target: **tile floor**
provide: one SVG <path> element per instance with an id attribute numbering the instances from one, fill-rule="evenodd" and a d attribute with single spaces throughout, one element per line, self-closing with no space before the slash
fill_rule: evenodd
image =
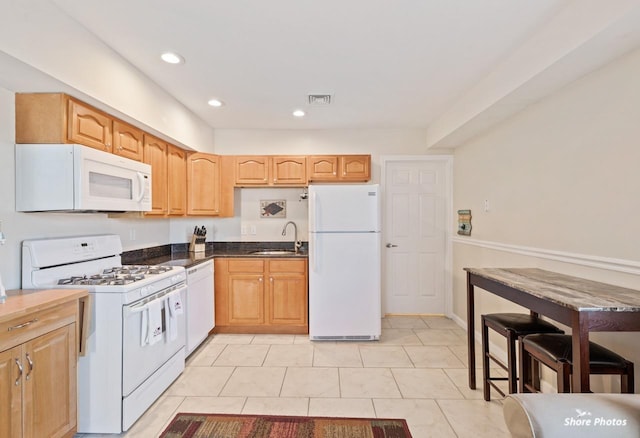
<path id="1" fill-rule="evenodd" d="M 157 437 L 177 412 L 222 413 L 396 418 L 405 418 L 414 438 L 483 437 L 509 437 L 502 415 L 502 405 L 499 397 L 489 402 L 482 400 L 482 389 L 470 390 L 467 385 L 466 332 L 451 320 L 443 317 L 388 317 L 383 320 L 383 330 L 380 342 L 312 342 L 305 336 L 283 335 L 214 335 L 188 358 L 184 372 L 162 396 L 123 437 Z M 77 434 L 77 438 L 98 436 Z"/>

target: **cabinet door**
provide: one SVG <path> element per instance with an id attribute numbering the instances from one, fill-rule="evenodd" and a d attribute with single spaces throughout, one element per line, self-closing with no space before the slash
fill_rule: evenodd
<path id="1" fill-rule="evenodd" d="M 339 176 L 341 180 L 362 181 L 368 181 L 370 178 L 370 165 L 371 155 L 346 155 L 339 157 L 340 174 Z"/>
<path id="2" fill-rule="evenodd" d="M 268 314 L 267 323 L 273 325 L 306 325 L 308 318 L 308 302 L 306 260 L 271 260 L 269 263 L 269 283 L 268 306 Z"/>
<path id="3" fill-rule="evenodd" d="M 338 178 L 338 156 L 307 156 L 308 170 L 308 181 L 336 181 Z"/>
<path id="4" fill-rule="evenodd" d="M 151 211 L 144 214 L 147 215 L 163 215 L 167 214 L 168 208 L 168 197 L 167 190 L 168 186 L 167 177 L 167 153 L 168 145 L 164 142 L 152 136 L 144 135 L 144 162 L 152 166 L 152 202 Z"/>
<path id="5" fill-rule="evenodd" d="M 168 154 L 167 152 L 168 166 L 167 189 L 168 195 L 168 214 L 174 216 L 182 216 L 186 214 L 187 206 L 186 192 L 187 180 L 186 159 L 187 155 L 186 151 L 177 147 L 172 145 L 168 145 Z"/>
<path id="6" fill-rule="evenodd" d="M 229 325 L 260 325 L 265 323 L 264 300 L 264 281 L 263 274 L 258 274 L 230 273 L 228 277 L 229 317 Z"/>
<path id="7" fill-rule="evenodd" d="M 20 361 L 22 356 L 21 351 L 21 346 L 1 352 L 0 353 L 0 437 L 22 437 L 22 389 L 23 385 L 22 376 L 18 366 L 16 360 Z"/>
<path id="8" fill-rule="evenodd" d="M 81 144 L 105 151 L 112 152 L 112 119 L 105 114 L 82 104 L 74 99 L 69 99 L 68 108 L 68 140 L 72 143 L 76 143 Z"/>
<path id="9" fill-rule="evenodd" d="M 268 157 L 264 156 L 237 156 L 235 168 L 236 170 L 236 185 L 265 185 L 269 183 L 269 174 Z"/>
<path id="10" fill-rule="evenodd" d="M 187 161 L 187 209 L 188 215 L 215 216 L 219 215 L 220 189 L 219 157 L 216 155 L 201 153 L 193 153 L 188 156 Z"/>
<path id="11" fill-rule="evenodd" d="M 76 427 L 77 383 L 75 328 L 75 322 L 27 342 L 23 346 L 23 354 L 24 370 L 23 381 L 24 385 L 23 392 L 24 438 L 57 437 L 63 436 Z"/>
<path id="12" fill-rule="evenodd" d="M 143 131 L 119 120 L 113 120 L 113 153 L 128 158 L 138 161 L 143 161 L 143 147 L 144 143 L 143 138 Z"/>
<path id="13" fill-rule="evenodd" d="M 306 157 L 302 156 L 288 156 L 286 157 L 272 157 L 272 180 L 271 182 L 276 185 L 301 185 L 303 186 L 307 184 L 306 169 Z"/>

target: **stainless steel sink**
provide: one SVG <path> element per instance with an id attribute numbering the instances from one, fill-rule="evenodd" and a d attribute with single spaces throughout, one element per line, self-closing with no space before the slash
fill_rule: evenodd
<path id="1" fill-rule="evenodd" d="M 253 251 L 249 254 L 256 255 L 294 255 L 295 253 L 294 251 L 290 250 L 261 250 L 257 251 Z"/>

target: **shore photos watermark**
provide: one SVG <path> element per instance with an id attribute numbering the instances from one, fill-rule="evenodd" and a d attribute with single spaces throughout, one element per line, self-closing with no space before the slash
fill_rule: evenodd
<path id="1" fill-rule="evenodd" d="M 624 417 L 614 417 L 594 415 L 590 412 L 575 408 L 576 415 L 564 418 L 563 426 L 572 428 L 589 427 L 607 428 L 612 427 L 624 427 L 629 424 L 629 420 Z"/>

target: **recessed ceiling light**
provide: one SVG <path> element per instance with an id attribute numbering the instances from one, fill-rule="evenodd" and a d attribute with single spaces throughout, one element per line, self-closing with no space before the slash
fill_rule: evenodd
<path id="1" fill-rule="evenodd" d="M 175 53 L 171 52 L 166 52 L 161 55 L 161 59 L 166 62 L 172 64 L 180 64 L 185 62 L 184 58 L 181 56 Z"/>
<path id="2" fill-rule="evenodd" d="M 220 107 L 224 105 L 224 102 L 218 99 L 217 99 L 213 98 L 215 99 L 210 99 L 208 102 L 209 105 L 213 107 Z"/>
<path id="3" fill-rule="evenodd" d="M 294 110 L 292 114 L 293 114 L 294 117 L 303 117 L 305 116 L 305 112 L 303 110 L 297 109 L 299 110 Z"/>

